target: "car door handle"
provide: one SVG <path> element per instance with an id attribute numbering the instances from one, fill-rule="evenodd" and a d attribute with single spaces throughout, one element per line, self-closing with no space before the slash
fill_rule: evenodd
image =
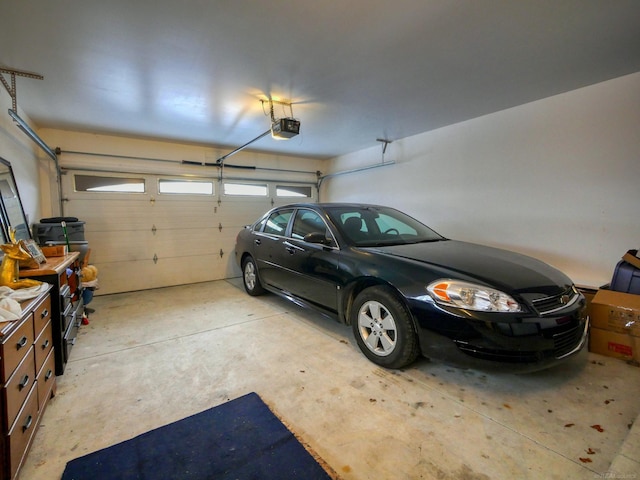
<path id="1" fill-rule="evenodd" d="M 255 245 L 261 245 L 261 240 L 259 239 L 255 239 L 254 242 Z"/>
<path id="2" fill-rule="evenodd" d="M 286 247 L 285 248 L 288 253 L 293 254 L 297 251 L 304 251 L 304 249 L 287 241 L 286 241 L 282 244 Z"/>

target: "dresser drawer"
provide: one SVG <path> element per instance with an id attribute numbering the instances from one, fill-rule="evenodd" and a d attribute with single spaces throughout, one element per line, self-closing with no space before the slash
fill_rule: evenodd
<path id="1" fill-rule="evenodd" d="M 53 347 L 53 337 L 52 326 L 51 322 L 48 322 L 41 332 L 39 337 L 36 339 L 34 347 L 35 349 L 35 371 L 39 372 L 43 364 L 49 353 Z"/>
<path id="2" fill-rule="evenodd" d="M 55 359 L 53 351 L 51 351 L 45 361 L 42 369 L 39 373 L 37 379 L 37 383 L 39 403 L 39 411 L 42 413 L 47 402 L 51 396 L 52 390 L 55 395 L 55 384 L 56 380 L 55 369 Z"/>
<path id="3" fill-rule="evenodd" d="M 26 355 L 34 341 L 34 336 L 32 316 L 30 315 L 22 324 L 3 341 L 0 353 L 0 357 L 2 357 L 2 370 L 0 374 L 2 378 L 2 383 L 6 382 L 8 378 Z"/>
<path id="4" fill-rule="evenodd" d="M 35 358 L 32 350 L 33 346 L 17 368 L 6 384 L 3 389 L 3 396 L 5 400 L 7 415 L 7 425 L 11 425 L 23 404 L 36 380 Z"/>
<path id="5" fill-rule="evenodd" d="M 34 337 L 36 338 L 39 336 L 43 329 L 51 319 L 51 297 L 48 295 L 34 310 L 33 314 L 34 316 Z"/>
<path id="6" fill-rule="evenodd" d="M 16 420 L 9 432 L 7 439 L 7 444 L 9 452 L 10 464 L 10 478 L 14 477 L 26 453 L 27 447 L 36 429 L 38 418 L 38 397 L 36 384 L 34 384 L 25 403 Z"/>

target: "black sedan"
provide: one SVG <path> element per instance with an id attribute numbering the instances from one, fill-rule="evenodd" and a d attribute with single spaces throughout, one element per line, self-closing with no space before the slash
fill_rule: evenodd
<path id="1" fill-rule="evenodd" d="M 391 208 L 371 204 L 295 204 L 272 209 L 256 222 L 240 231 L 237 238 L 236 257 L 242 271 L 244 286 L 249 295 L 258 295 L 268 290 L 304 306 L 309 306 L 330 314 L 352 327 L 359 349 L 373 362 L 386 368 L 401 368 L 413 362 L 419 354 L 464 366 L 495 366 L 510 371 L 531 371 L 551 366 L 579 352 L 585 343 L 588 330 L 585 300 L 567 276 L 543 262 L 509 251 L 447 239 L 406 214 Z"/>

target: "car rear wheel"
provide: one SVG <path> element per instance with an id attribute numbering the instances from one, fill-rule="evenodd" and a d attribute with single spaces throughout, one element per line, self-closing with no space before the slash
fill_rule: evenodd
<path id="1" fill-rule="evenodd" d="M 387 368 L 401 368 L 413 362 L 419 354 L 419 349 L 416 334 L 407 308 L 392 290 L 383 286 L 369 287 L 357 296 L 351 311 L 351 323 L 356 341 L 363 354 L 374 363 Z"/>
<path id="2" fill-rule="evenodd" d="M 264 290 L 259 279 L 257 267 L 253 258 L 249 256 L 244 259 L 242 264 L 243 278 L 243 282 L 245 290 L 249 295 L 256 296 L 263 294 L 265 290 Z"/>

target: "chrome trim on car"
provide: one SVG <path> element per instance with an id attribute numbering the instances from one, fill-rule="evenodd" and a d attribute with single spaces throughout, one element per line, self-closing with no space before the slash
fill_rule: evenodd
<path id="1" fill-rule="evenodd" d="M 532 300 L 532 303 L 537 312 L 542 316 L 550 315 L 572 306 L 582 297 L 573 287 L 569 291 L 560 295 Z M 548 309 L 539 308 L 537 304 L 552 301 L 559 306 Z"/>

